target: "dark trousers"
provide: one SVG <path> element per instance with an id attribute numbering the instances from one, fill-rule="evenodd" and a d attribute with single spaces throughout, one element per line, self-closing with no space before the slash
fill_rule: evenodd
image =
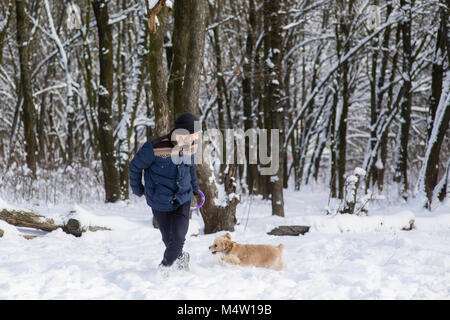
<path id="1" fill-rule="evenodd" d="M 187 232 L 188 230 L 189 222 L 190 200 L 173 211 L 164 212 L 156 210 L 152 208 L 153 214 L 156 220 L 162 236 L 162 239 L 166 247 L 161 264 L 168 266 L 172 265 L 175 260 L 181 255 Z"/>

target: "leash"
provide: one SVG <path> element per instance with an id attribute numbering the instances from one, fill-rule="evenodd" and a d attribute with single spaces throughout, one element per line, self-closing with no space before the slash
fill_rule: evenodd
<path id="1" fill-rule="evenodd" d="M 201 203 L 196 207 L 191 207 L 190 210 L 191 211 L 197 210 L 201 208 L 203 205 L 205 201 L 205 196 L 203 192 L 199 189 L 198 188 L 198 193 L 201 195 L 202 199 Z"/>
<path id="2" fill-rule="evenodd" d="M 253 200 L 253 194 L 252 191 L 249 195 L 249 200 L 247 201 L 248 205 L 247 216 L 245 224 L 244 231 L 246 231 L 247 225 L 249 220 L 250 210 L 251 205 Z"/>

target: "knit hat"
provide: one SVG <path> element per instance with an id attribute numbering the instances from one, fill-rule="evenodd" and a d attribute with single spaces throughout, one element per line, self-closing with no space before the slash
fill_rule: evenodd
<path id="1" fill-rule="evenodd" d="M 202 128 L 195 128 L 194 123 L 195 121 L 199 121 L 199 120 L 196 116 L 191 113 L 184 113 L 177 117 L 177 118 L 174 123 L 174 129 L 183 129 L 187 130 L 191 134 L 197 131 Z"/>

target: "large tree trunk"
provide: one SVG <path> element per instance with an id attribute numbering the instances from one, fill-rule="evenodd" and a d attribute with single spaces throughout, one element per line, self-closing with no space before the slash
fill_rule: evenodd
<path id="1" fill-rule="evenodd" d="M 448 24 L 450 5 L 450 0 L 442 0 L 442 6 L 440 10 L 440 17 L 441 21 L 437 36 L 436 44 L 435 57 L 433 60 L 432 75 L 432 84 L 429 109 L 428 138 L 427 148 L 422 170 L 422 174 L 419 178 L 420 191 L 425 193 L 427 200 L 426 206 L 431 210 L 431 205 L 434 194 L 434 190 L 438 182 L 439 166 L 439 156 L 441 149 L 450 121 L 450 73 L 448 70 L 443 88 L 444 68 L 443 70 L 444 58 L 444 53 L 450 46 L 450 38 Z M 450 64 L 450 49 L 446 53 Z M 446 1 L 447 9 L 443 8 Z"/>
<path id="2" fill-rule="evenodd" d="M 253 95 L 253 84 L 254 60 L 253 54 L 255 42 L 254 36 L 255 20 L 255 5 L 253 0 L 249 0 L 249 24 L 246 41 L 246 58 L 244 59 L 242 89 L 243 95 L 244 129 L 246 131 L 254 128 L 253 114 L 252 110 L 254 93 Z M 246 140 L 245 146 L 246 154 L 246 181 L 249 194 L 254 194 L 258 180 L 257 164 L 249 164 L 249 152 L 251 147 L 255 148 L 255 146 L 250 146 L 249 142 Z"/>
<path id="3" fill-rule="evenodd" d="M 206 0 L 191 0 L 190 12 L 189 39 L 185 74 L 183 88 L 183 99 L 186 109 L 190 110 L 198 114 L 199 109 L 198 108 L 200 85 L 200 76 L 203 59 L 205 44 L 206 22 Z"/>
<path id="4" fill-rule="evenodd" d="M 404 13 L 405 17 L 403 21 L 400 24 L 402 34 L 403 52 L 403 63 L 402 67 L 404 95 L 403 96 L 400 107 L 400 123 L 398 151 L 394 179 L 394 181 L 400 184 L 400 193 L 404 199 L 408 199 L 408 192 L 409 188 L 408 183 L 408 151 L 409 131 L 411 124 L 412 82 L 411 78 L 412 74 L 412 61 L 411 24 L 412 15 L 411 14 L 411 8 L 412 2 L 409 0 L 401 0 L 400 3 L 402 8 L 406 8 Z"/>
<path id="5" fill-rule="evenodd" d="M 423 189 L 419 191 L 424 191 L 427 198 L 427 202 L 426 206 L 431 210 L 431 203 L 435 194 L 435 188 L 438 182 L 439 166 L 439 157 L 443 140 L 444 142 L 445 135 L 449 126 L 450 118 L 450 71 L 447 71 L 445 83 L 441 97 L 440 102 L 436 111 L 436 116 L 427 146 L 422 172 L 420 179 L 420 184 Z"/>
<path id="6" fill-rule="evenodd" d="M 22 105 L 22 119 L 24 127 L 25 148 L 26 156 L 26 162 L 28 167 L 31 171 L 31 176 L 34 178 L 36 174 L 36 140 L 34 130 L 34 107 L 31 80 L 31 73 L 29 65 L 29 34 L 26 21 L 28 19 L 25 12 L 25 1 L 21 0 L 16 0 L 16 17 L 17 31 L 16 33 L 18 46 L 20 66 L 20 90 Z"/>
<path id="7" fill-rule="evenodd" d="M 175 0 L 174 5 L 174 27 L 172 39 L 173 47 L 173 58 L 170 73 L 170 78 L 168 84 L 168 98 L 169 108 L 174 111 L 175 117 L 183 112 L 184 108 L 183 95 L 183 82 L 185 71 L 187 52 L 187 48 L 189 40 L 189 19 L 190 1 L 184 0 Z"/>
<path id="8" fill-rule="evenodd" d="M 340 92 L 342 97 L 338 123 L 337 136 L 338 142 L 337 147 L 337 170 L 338 192 L 338 199 L 344 199 L 345 178 L 346 162 L 347 138 L 347 120 L 350 103 L 350 64 L 348 60 L 344 61 L 339 69 Z M 339 17 L 339 21 L 336 27 L 337 53 L 339 59 L 350 51 L 351 44 L 350 39 L 350 29 L 351 25 L 349 21 L 352 21 L 354 1 L 350 0 L 346 9 L 344 1 L 340 1 L 340 8 L 345 11 L 338 13 Z"/>
<path id="9" fill-rule="evenodd" d="M 280 4 L 278 1 L 264 0 L 264 22 L 265 36 L 264 45 L 265 61 L 271 61 L 271 63 L 266 63 L 265 70 L 266 103 L 265 108 L 267 113 L 266 117 L 271 117 L 270 124 L 267 128 L 279 130 L 280 134 L 278 139 L 278 143 L 274 145 L 276 149 L 268 148 L 272 158 L 271 162 L 275 161 L 273 154 L 278 153 L 278 170 L 270 179 L 271 191 L 272 214 L 284 217 L 283 180 L 283 162 L 284 156 L 282 148 L 284 133 L 283 108 L 281 108 L 281 92 L 280 83 L 282 82 L 280 78 L 281 70 L 281 52 L 282 48 Z M 272 143 L 272 133 L 269 138 L 270 144 Z"/>
<path id="10" fill-rule="evenodd" d="M 214 178 L 210 179 L 210 177 L 214 177 L 214 173 L 208 163 L 204 161 L 202 164 L 197 165 L 197 172 L 199 179 L 199 186 L 205 195 L 205 202 L 200 210 L 204 223 L 204 233 L 207 234 L 213 233 L 224 230 L 229 231 L 234 231 L 234 226 L 236 222 L 236 218 L 235 213 L 238 202 L 238 198 L 226 199 L 220 206 L 216 203 L 218 196 L 218 187 Z M 225 186 L 225 189 L 231 190 Z M 228 187 L 232 187 L 229 183 Z"/>
<path id="11" fill-rule="evenodd" d="M 171 126 L 171 112 L 169 108 L 167 96 L 167 69 L 164 64 L 163 53 L 164 36 L 165 36 L 167 25 L 168 11 L 166 7 L 163 7 L 158 15 L 159 24 L 155 33 L 150 32 L 150 42 L 149 65 L 153 106 L 155 117 L 155 134 L 159 136 L 169 133 Z"/>
<path id="12" fill-rule="evenodd" d="M 427 138 L 429 139 L 432 130 L 437 108 L 438 106 L 442 91 L 443 78 L 445 73 L 444 66 L 444 57 L 446 48 L 447 32 L 447 22 L 448 16 L 447 11 L 441 6 L 440 13 L 440 23 L 438 28 L 433 60 L 431 77 L 432 81 L 431 86 L 431 93 L 429 99 L 429 103 L 427 123 Z M 442 5 L 446 5 L 443 2 Z"/>
<path id="13" fill-rule="evenodd" d="M 99 43 L 100 77 L 100 83 L 98 91 L 98 133 L 97 131 L 98 146 L 100 151 L 104 178 L 105 194 L 105 198 L 106 202 L 114 202 L 120 199 L 120 179 L 116 164 L 116 158 L 114 154 L 114 140 L 112 126 L 112 107 L 113 85 L 113 63 L 112 26 L 109 22 L 108 3 L 106 0 L 95 0 L 92 2 L 97 24 Z"/>

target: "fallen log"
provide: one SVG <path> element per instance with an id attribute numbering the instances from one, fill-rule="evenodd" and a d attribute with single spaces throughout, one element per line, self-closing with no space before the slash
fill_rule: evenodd
<path id="1" fill-rule="evenodd" d="M 53 231 L 59 228 L 61 226 L 56 225 L 52 219 L 47 219 L 43 216 L 32 212 L 17 210 L 10 210 L 4 209 L 0 211 L 0 219 L 3 220 L 9 224 L 19 227 L 25 227 L 37 229 L 49 232 Z"/>
<path id="2" fill-rule="evenodd" d="M 308 232 L 310 228 L 309 226 L 302 226 L 295 225 L 291 226 L 280 226 L 274 229 L 267 233 L 267 234 L 271 235 L 282 236 L 288 235 L 286 236 L 297 236 L 301 234 L 302 235 Z"/>
<path id="3" fill-rule="evenodd" d="M 72 218 L 68 220 L 66 224 L 61 225 L 55 224 L 54 219 L 49 219 L 41 215 L 31 211 L 13 210 L 4 209 L 0 211 L 0 219 L 8 223 L 17 227 L 24 227 L 36 229 L 48 232 L 50 232 L 60 228 L 67 233 L 79 237 L 81 236 L 83 232 L 90 231 L 94 232 L 100 230 L 111 230 L 105 227 L 94 226 L 82 227 L 79 221 Z M 26 236 L 25 239 L 31 239 L 36 236 Z M 3 235 L 3 231 L 0 236 L 1 237 Z"/>

